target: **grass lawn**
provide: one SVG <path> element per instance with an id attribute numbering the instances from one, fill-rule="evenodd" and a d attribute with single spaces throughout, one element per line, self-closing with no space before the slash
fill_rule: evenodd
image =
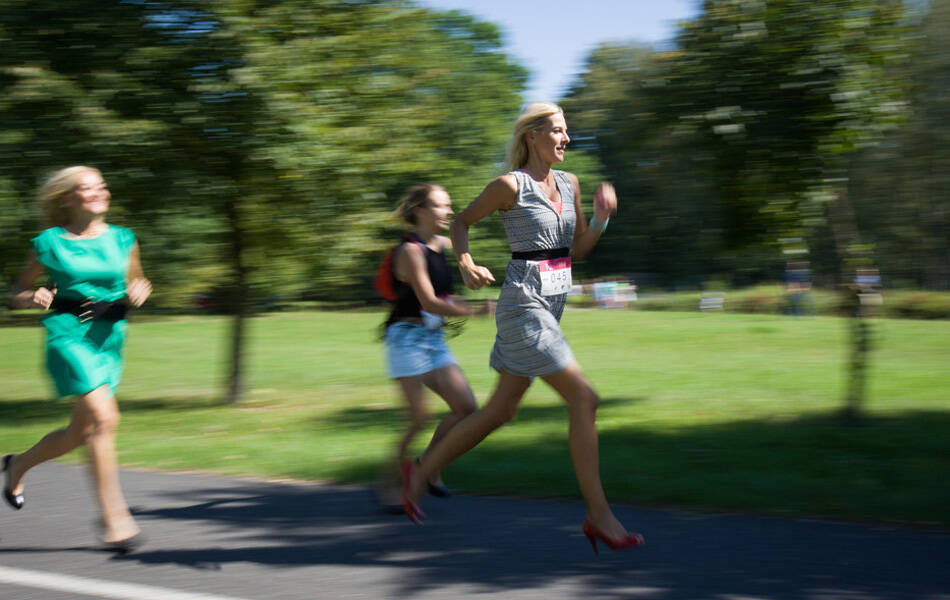
<path id="1" fill-rule="evenodd" d="M 779 316 L 628 311 L 568 310 L 562 323 L 579 361 L 603 399 L 599 414 L 602 478 L 612 502 L 785 515 L 805 515 L 950 526 L 950 361 L 950 321 L 876 320 L 877 347 L 872 356 L 866 418 L 858 426 L 843 426 L 835 417 L 844 392 L 847 322 L 833 318 L 794 319 Z M 118 440 L 122 465 L 161 469 L 200 469 L 232 474 L 360 482 L 373 479 L 394 445 L 405 417 L 396 388 L 385 376 L 377 327 L 383 315 L 363 312 L 301 312 L 266 315 L 251 320 L 246 402 L 235 407 L 221 405 L 229 320 L 219 317 L 170 317 L 131 323 L 126 372 L 118 397 L 124 414 Z M 567 414 L 560 400 L 541 382 L 535 383 L 524 402 L 518 418 L 452 465 L 445 475 L 449 485 L 468 492 L 578 497 L 567 447 Z M 35 327 L 0 327 L 0 453 L 20 451 L 69 419 L 70 402 L 49 402 L 53 389 L 42 367 L 43 329 Z M 450 342 L 482 403 L 496 380 L 486 363 L 495 332 L 492 320 L 471 319 L 462 334 Z M 433 397 L 430 407 L 439 415 L 445 407 Z"/>

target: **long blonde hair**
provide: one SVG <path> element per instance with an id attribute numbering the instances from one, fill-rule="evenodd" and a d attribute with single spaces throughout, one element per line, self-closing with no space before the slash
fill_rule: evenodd
<path id="1" fill-rule="evenodd" d="M 525 137 L 528 132 L 540 128 L 545 124 L 545 120 L 556 114 L 563 114 L 563 110 L 556 104 L 545 102 L 536 102 L 525 107 L 515 123 L 512 136 L 508 143 L 505 163 L 507 170 L 513 170 L 521 168 L 527 163 L 529 156 L 529 149 Z"/>
<path id="2" fill-rule="evenodd" d="M 415 218 L 414 211 L 415 209 L 426 205 L 432 192 L 438 190 L 445 190 L 442 186 L 430 183 L 423 183 L 412 186 L 400 200 L 393 214 L 393 215 L 411 225 L 415 225 Z"/>
<path id="3" fill-rule="evenodd" d="M 93 172 L 102 177 L 101 172 L 96 168 L 85 166 L 71 166 L 57 171 L 45 179 L 38 193 L 38 201 L 41 209 L 50 225 L 55 226 L 62 226 L 68 224 L 70 219 L 70 213 L 67 207 L 62 204 L 62 198 L 73 191 L 76 186 L 76 180 L 82 173 Z"/>

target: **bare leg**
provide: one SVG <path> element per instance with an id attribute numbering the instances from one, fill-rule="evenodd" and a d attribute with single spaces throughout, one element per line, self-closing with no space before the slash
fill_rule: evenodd
<path id="1" fill-rule="evenodd" d="M 569 412 L 569 442 L 572 461 L 581 492 L 587 508 L 588 520 L 609 538 L 618 540 L 626 537 L 627 532 L 615 517 L 609 507 L 602 486 L 599 471 L 599 460 L 598 437 L 596 426 L 596 410 L 599 403 L 599 398 L 584 376 L 578 365 L 575 363 L 560 372 L 544 377 L 545 382 L 552 386 L 567 403 Z"/>
<path id="2" fill-rule="evenodd" d="M 78 402 L 88 412 L 90 425 L 87 429 L 87 445 L 93 483 L 99 502 L 105 529 L 102 539 L 106 542 L 113 542 L 127 539 L 137 534 L 139 530 L 132 517 L 120 488 L 118 466 L 114 442 L 116 429 L 119 423 L 119 413 L 117 404 L 108 386 L 102 386 L 79 398 Z"/>
<path id="3" fill-rule="evenodd" d="M 425 406 L 424 379 L 425 375 L 397 378 L 403 395 L 407 402 L 409 411 L 410 421 L 408 428 L 398 442 L 396 456 L 396 463 L 406 460 L 412 440 L 425 425 L 428 419 L 428 413 Z"/>
<path id="4" fill-rule="evenodd" d="M 454 459 L 474 447 L 493 431 L 515 417 L 520 401 L 530 385 L 532 379 L 515 375 L 502 371 L 496 389 L 484 407 L 463 419 L 453 427 L 448 432 L 438 443 L 428 449 L 414 473 L 407 492 L 409 500 L 414 501 L 419 497 L 423 486 L 434 474 L 439 472 Z"/>
<path id="5" fill-rule="evenodd" d="M 104 542 L 117 541 L 131 537 L 139 531 L 129 511 L 119 485 L 117 464 L 114 446 L 114 433 L 119 421 L 118 407 L 107 385 L 77 397 L 70 422 L 66 428 L 51 432 L 24 453 L 14 456 L 10 464 L 9 478 L 11 492 L 22 493 L 22 480 L 27 471 L 39 464 L 62 455 L 84 444 L 88 446 L 94 486 L 99 502 L 105 527 Z"/>
<path id="6" fill-rule="evenodd" d="M 474 393 L 460 368 L 455 364 L 426 373 L 424 377 L 424 382 L 426 386 L 442 398 L 450 408 L 450 412 L 440 421 L 425 452 L 423 457 L 457 424 L 476 410 L 477 405 Z M 441 472 L 436 472 L 427 480 L 434 485 L 442 485 Z"/>
<path id="7" fill-rule="evenodd" d="M 28 450 L 21 454 L 14 456 L 10 463 L 9 473 L 10 491 L 16 494 L 23 493 L 23 478 L 28 471 L 39 464 L 63 455 L 86 443 L 86 433 L 90 425 L 89 419 L 90 415 L 83 407 L 77 397 L 70 422 L 67 427 L 50 432 Z"/>
<path id="8" fill-rule="evenodd" d="M 381 504 L 387 507 L 400 506 L 400 463 L 406 460 L 409 448 L 418 431 L 425 425 L 427 418 L 424 401 L 423 375 L 418 376 L 404 377 L 396 379 L 409 410 L 410 422 L 406 430 L 399 439 L 392 461 L 386 464 L 383 468 L 376 493 Z"/>

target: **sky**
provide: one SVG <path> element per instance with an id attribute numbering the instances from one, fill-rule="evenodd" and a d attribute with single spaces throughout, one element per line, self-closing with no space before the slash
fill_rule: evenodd
<path id="1" fill-rule="evenodd" d="M 582 70 L 584 61 L 589 52 L 602 42 L 639 42 L 663 46 L 673 39 L 677 22 L 698 14 L 699 0 L 416 0 L 419 5 L 440 10 L 460 10 L 471 14 L 480 20 L 493 22 L 500 27 L 507 52 L 531 73 L 524 98 L 526 102 L 559 100 Z"/>

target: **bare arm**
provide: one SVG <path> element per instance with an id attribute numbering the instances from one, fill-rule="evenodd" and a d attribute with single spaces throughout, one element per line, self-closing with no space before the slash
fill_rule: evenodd
<path id="1" fill-rule="evenodd" d="M 150 295 L 152 291 L 151 283 L 145 276 L 141 264 L 139 246 L 136 241 L 131 253 L 129 266 L 126 278 L 126 293 L 133 307 L 140 307 L 147 299 Z"/>
<path id="2" fill-rule="evenodd" d="M 494 282 L 495 278 L 487 268 L 477 265 L 469 252 L 468 245 L 468 231 L 471 226 L 498 210 L 507 210 L 513 206 L 517 196 L 517 183 L 512 175 L 504 175 L 490 182 L 479 196 L 466 207 L 454 220 L 450 230 L 453 245 L 464 284 L 471 289 L 479 289 Z"/>
<path id="3" fill-rule="evenodd" d="M 56 293 L 56 288 L 50 289 L 43 287 L 32 289 L 36 281 L 43 273 L 45 269 L 39 261 L 35 252 L 31 251 L 24 267 L 14 285 L 13 292 L 10 302 L 10 306 L 15 309 L 32 308 L 48 309 Z"/>
<path id="4" fill-rule="evenodd" d="M 397 278 L 409 284 L 412 288 L 423 311 L 445 316 L 463 316 L 472 314 L 473 310 L 466 304 L 459 302 L 454 302 L 446 298 L 441 298 L 436 295 L 430 278 L 423 250 L 416 243 L 407 243 L 402 245 L 395 256 L 394 265 L 394 271 Z"/>
<path id="5" fill-rule="evenodd" d="M 578 180 L 574 174 L 568 174 L 574 188 L 574 199 L 576 218 L 576 222 L 572 247 L 572 255 L 579 260 L 585 258 L 601 238 L 601 229 L 589 227 L 584 217 Z M 609 183 L 603 182 L 597 189 L 594 199 L 594 216 L 602 223 L 606 222 L 609 217 L 617 211 L 617 200 L 613 186 Z"/>

